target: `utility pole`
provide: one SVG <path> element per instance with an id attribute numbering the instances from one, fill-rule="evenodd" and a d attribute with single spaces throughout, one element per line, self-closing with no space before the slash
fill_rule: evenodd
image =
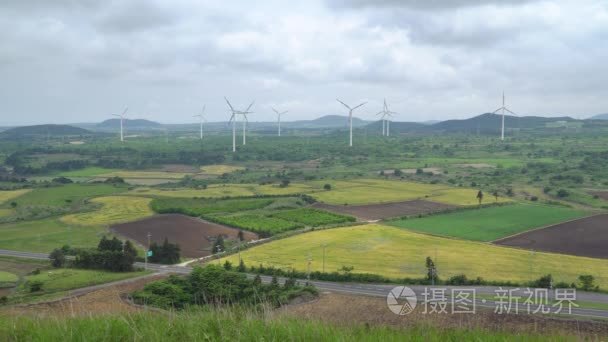
<path id="1" fill-rule="evenodd" d="M 310 281 L 311 266 L 312 258 L 309 253 L 307 260 L 307 280 Z"/>

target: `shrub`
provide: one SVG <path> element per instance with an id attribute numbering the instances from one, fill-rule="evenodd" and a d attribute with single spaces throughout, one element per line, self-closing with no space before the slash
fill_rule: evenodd
<path id="1" fill-rule="evenodd" d="M 326 185 L 325 183 L 323 187 L 324 189 L 324 190 L 328 191 L 332 189 L 332 188 L 331 184 L 326 183 Z"/>
<path id="2" fill-rule="evenodd" d="M 565 189 L 559 189 L 557 192 L 557 196 L 561 198 L 567 197 L 571 194 Z"/>
<path id="3" fill-rule="evenodd" d="M 29 281 L 28 284 L 29 291 L 33 293 L 34 292 L 41 292 L 44 284 L 42 281 Z"/>

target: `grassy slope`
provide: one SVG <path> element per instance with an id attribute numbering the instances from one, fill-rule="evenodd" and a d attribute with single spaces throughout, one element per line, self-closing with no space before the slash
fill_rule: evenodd
<path id="1" fill-rule="evenodd" d="M 520 204 L 492 207 L 473 210 L 469 210 L 439 215 L 435 215 L 422 218 L 393 221 L 389 223 L 395 226 L 432 234 L 455 237 L 479 241 L 491 241 L 535 228 L 561 222 L 589 214 L 583 211 L 568 208 L 540 205 Z"/>
<path id="2" fill-rule="evenodd" d="M 354 266 L 355 273 L 374 273 L 393 278 L 401 278 L 405 277 L 418 278 L 423 277 L 425 260 L 427 256 L 435 257 L 440 277 L 445 278 L 464 273 L 470 278 L 481 277 L 487 280 L 510 281 L 530 281 L 550 272 L 557 281 L 574 282 L 580 274 L 593 274 L 601 288 L 608 286 L 608 263 L 604 260 L 538 252 L 534 253 L 522 250 L 496 246 L 483 243 L 437 237 L 411 232 L 397 228 L 379 225 L 365 225 L 316 231 L 272 242 L 241 252 L 242 257 L 247 265 L 270 264 L 278 267 L 293 268 L 304 272 L 307 268 L 307 256 L 312 256 L 311 270 L 321 271 L 323 262 L 322 245 L 327 244 L 325 263 L 326 271 L 335 271 L 344 266 Z M 238 255 L 228 257 L 233 264 L 238 264 Z"/>
<path id="3" fill-rule="evenodd" d="M 0 285 L 3 283 L 13 283 L 17 281 L 18 280 L 18 276 L 16 274 L 0 270 Z"/>
<path id="4" fill-rule="evenodd" d="M 32 189 L 22 189 L 18 190 L 0 191 L 0 204 L 2 204 L 29 192 Z"/>
<path id="5" fill-rule="evenodd" d="M 68 290 L 116 281 L 143 275 L 148 273 L 144 271 L 132 272 L 111 272 L 96 270 L 74 269 L 47 269 L 36 275 L 30 275 L 26 277 L 26 281 L 43 281 L 43 290 L 48 293 Z M 24 289 L 21 289 L 24 293 L 28 291 Z"/>
<path id="6" fill-rule="evenodd" d="M 65 205 L 66 201 L 76 201 L 85 198 L 90 198 L 100 196 L 105 196 L 120 193 L 126 191 L 127 187 L 116 187 L 112 185 L 104 184 L 68 184 L 68 185 L 45 188 L 39 188 L 20 196 L 17 200 L 20 206 L 23 205 L 41 205 L 60 206 Z"/>
<path id="7" fill-rule="evenodd" d="M 356 325 L 339 326 L 317 321 L 285 318 L 262 319 L 254 313 L 242 313 L 237 310 L 200 310 L 195 312 L 180 312 L 170 315 L 166 315 L 150 312 L 74 318 L 65 317 L 60 319 L 53 318 L 9 317 L 0 320 L 0 335 L 6 336 L 9 340 L 80 341 L 268 341 L 465 341 L 469 340 L 488 341 L 524 340 L 529 341 L 577 341 L 576 336 L 557 335 L 553 336 L 519 333 L 492 332 L 478 329 L 441 329 L 422 325 L 402 330 L 380 327 Z"/>

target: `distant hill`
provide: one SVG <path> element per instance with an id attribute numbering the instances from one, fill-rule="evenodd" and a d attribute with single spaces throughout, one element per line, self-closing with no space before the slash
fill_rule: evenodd
<path id="1" fill-rule="evenodd" d="M 124 119 L 123 124 L 125 129 L 137 130 L 156 129 L 161 128 L 164 126 L 157 122 L 152 121 L 144 119 Z M 94 126 L 99 129 L 120 129 L 120 119 L 116 118 L 117 119 L 109 119 L 102 122 Z"/>
<path id="2" fill-rule="evenodd" d="M 68 125 L 45 124 L 41 125 L 24 126 L 12 128 L 6 130 L 0 133 L 0 136 L 5 137 L 14 137 L 37 136 L 35 135 L 44 136 L 57 136 L 80 135 L 87 135 L 92 133 L 91 131 L 81 128 Z"/>
<path id="3" fill-rule="evenodd" d="M 426 130 L 449 132 L 474 133 L 478 131 L 483 134 L 500 132 L 502 116 L 498 114 L 487 113 L 472 118 L 460 120 L 450 120 L 444 121 L 428 126 Z M 528 116 L 519 117 L 515 116 L 505 115 L 505 125 L 506 129 L 528 129 L 549 127 L 556 123 L 567 122 L 579 121 L 569 117 L 550 117 Z"/>
<path id="4" fill-rule="evenodd" d="M 608 113 L 604 113 L 606 114 L 601 114 L 595 115 L 591 117 L 588 118 L 588 120 L 608 120 Z"/>
<path id="5" fill-rule="evenodd" d="M 421 131 L 427 128 L 429 125 L 424 123 L 414 122 L 405 122 L 391 121 L 389 125 L 390 133 L 391 134 L 403 133 L 407 133 Z M 382 121 L 374 121 L 366 126 L 368 132 L 377 131 L 380 135 L 382 131 Z"/>
<path id="6" fill-rule="evenodd" d="M 348 127 L 348 116 L 334 115 L 326 115 L 313 120 L 302 120 L 287 122 L 285 122 L 285 125 L 290 127 L 297 128 L 337 128 Z M 353 116 L 353 127 L 361 127 L 367 125 L 369 122 Z"/>

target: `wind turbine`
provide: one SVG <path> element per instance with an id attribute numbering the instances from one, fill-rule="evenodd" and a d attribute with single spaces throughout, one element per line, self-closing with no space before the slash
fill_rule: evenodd
<path id="1" fill-rule="evenodd" d="M 232 123 L 233 139 L 233 152 L 237 151 L 236 150 L 236 116 L 239 115 L 243 115 L 244 119 L 243 124 L 243 143 L 245 146 L 246 140 L 246 136 L 245 138 L 246 131 L 246 127 L 245 122 L 247 119 L 246 114 L 253 113 L 249 111 L 253 105 L 255 103 L 253 102 L 249 105 L 245 111 L 239 111 L 234 109 L 234 108 L 226 97 L 224 97 L 225 100 L 229 107 L 232 114 L 229 121 L 230 122 Z"/>
<path id="2" fill-rule="evenodd" d="M 281 116 L 287 113 L 288 113 L 288 111 L 280 112 L 278 111 L 274 108 L 272 108 L 275 113 L 277 114 L 278 120 L 278 135 L 280 138 L 281 134 Z"/>
<path id="3" fill-rule="evenodd" d="M 352 114 L 354 110 L 366 104 L 368 102 L 364 102 L 352 108 L 340 100 L 339 99 L 335 99 L 343 105 L 348 109 L 349 109 L 349 124 L 350 128 L 349 137 L 349 147 L 352 147 L 352 143 L 353 139 L 352 134 Z"/>
<path id="4" fill-rule="evenodd" d="M 502 99 L 502 107 L 498 108 L 497 110 L 492 113 L 495 114 L 499 111 L 502 111 L 501 128 L 501 141 L 504 141 L 505 125 L 505 111 L 506 111 L 514 115 L 516 115 L 516 114 L 509 110 L 505 105 L 505 97 L 504 92 L 503 90 Z"/>
<path id="5" fill-rule="evenodd" d="M 123 142 L 124 142 L 123 128 L 123 121 L 125 117 L 128 110 L 128 107 L 126 107 L 122 114 L 118 115 L 119 114 L 114 114 L 112 115 L 120 118 L 120 141 Z"/>
<path id="6" fill-rule="evenodd" d="M 384 99 L 383 110 L 377 113 L 376 115 L 383 115 L 381 116 L 382 126 L 382 135 L 385 136 L 390 136 L 390 121 L 385 118 L 390 117 L 389 118 L 393 116 L 393 114 L 398 114 L 398 113 L 390 111 L 387 104 L 386 99 Z"/>
<path id="7" fill-rule="evenodd" d="M 203 123 L 205 120 L 204 114 L 206 105 L 205 107 L 205 104 L 202 109 L 201 114 L 194 115 L 193 117 L 197 117 L 200 118 L 200 140 L 203 140 Z"/>

